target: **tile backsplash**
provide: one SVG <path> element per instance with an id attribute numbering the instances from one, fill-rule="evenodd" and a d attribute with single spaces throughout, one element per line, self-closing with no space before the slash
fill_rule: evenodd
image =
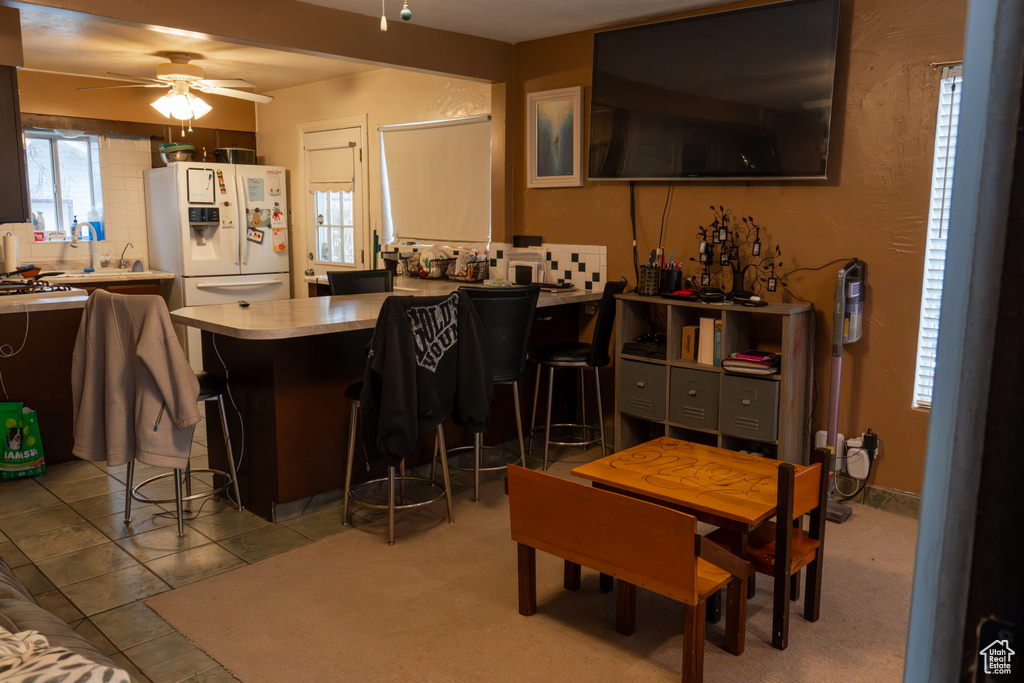
<path id="1" fill-rule="evenodd" d="M 553 283 L 570 282 L 579 289 L 602 291 L 607 277 L 607 247 L 603 245 L 576 245 L 543 243 L 540 247 L 513 250 L 512 244 L 492 242 L 489 249 L 490 269 L 490 277 L 511 279 L 508 272 L 509 260 L 517 260 L 514 253 L 539 252 L 544 263 L 544 282 Z M 420 247 L 408 246 L 400 246 L 402 253 L 418 251 Z M 400 245 L 389 245 L 383 248 L 389 250 L 397 249 Z M 452 255 L 458 255 L 458 250 L 453 250 Z"/>
<path id="2" fill-rule="evenodd" d="M 116 267 L 123 250 L 130 242 L 124 257 L 132 262 L 138 259 L 148 266 L 148 243 L 143 176 L 143 171 L 153 166 L 149 139 L 125 138 L 106 136 L 100 140 L 100 168 L 103 191 L 103 204 L 101 212 L 106 240 L 96 244 L 98 266 L 110 254 L 110 267 Z M 77 248 L 72 248 L 69 242 L 35 242 L 31 224 L 0 224 L 0 234 L 11 232 L 18 236 L 20 265 L 34 264 L 45 269 L 80 268 L 89 266 L 89 244 L 84 242 Z"/>

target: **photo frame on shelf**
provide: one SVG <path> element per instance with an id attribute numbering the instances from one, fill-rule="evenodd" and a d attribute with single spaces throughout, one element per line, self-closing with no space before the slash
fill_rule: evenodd
<path id="1" fill-rule="evenodd" d="M 577 187 L 582 185 L 582 86 L 529 93 L 527 97 L 527 165 L 528 169 L 527 186 L 531 188 L 562 187 Z"/>

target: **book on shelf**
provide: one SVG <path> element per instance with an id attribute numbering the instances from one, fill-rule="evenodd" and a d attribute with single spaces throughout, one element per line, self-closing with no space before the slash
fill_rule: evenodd
<path id="1" fill-rule="evenodd" d="M 682 360 L 697 361 L 697 352 L 699 332 L 699 325 L 693 325 L 685 325 L 682 329 L 682 339 L 680 356 Z"/>
<path id="2" fill-rule="evenodd" d="M 721 360 L 722 369 L 731 372 L 759 375 L 772 375 L 780 372 L 781 358 L 778 354 L 769 352 L 748 351 L 731 354 L 729 358 Z"/>
<path id="3" fill-rule="evenodd" d="M 714 336 L 713 359 L 713 365 L 717 367 L 721 367 L 722 361 L 722 319 L 716 319 L 714 323 Z"/>
<path id="4" fill-rule="evenodd" d="M 716 318 L 701 318 L 699 322 L 699 337 L 697 347 L 697 361 L 702 364 L 710 365 L 714 365 L 714 330 Z"/>

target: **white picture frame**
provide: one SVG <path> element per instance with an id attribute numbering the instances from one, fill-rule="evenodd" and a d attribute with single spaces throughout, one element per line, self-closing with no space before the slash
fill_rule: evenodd
<path id="1" fill-rule="evenodd" d="M 527 93 L 527 188 L 578 187 L 582 185 L 582 86 Z"/>

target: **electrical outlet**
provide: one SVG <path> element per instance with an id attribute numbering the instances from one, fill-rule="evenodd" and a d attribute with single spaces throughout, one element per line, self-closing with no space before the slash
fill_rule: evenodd
<path id="1" fill-rule="evenodd" d="M 863 481 L 868 477 L 870 462 L 867 453 L 863 448 L 863 438 L 852 438 L 846 441 L 847 454 L 846 463 L 846 473 L 853 478 Z"/>

